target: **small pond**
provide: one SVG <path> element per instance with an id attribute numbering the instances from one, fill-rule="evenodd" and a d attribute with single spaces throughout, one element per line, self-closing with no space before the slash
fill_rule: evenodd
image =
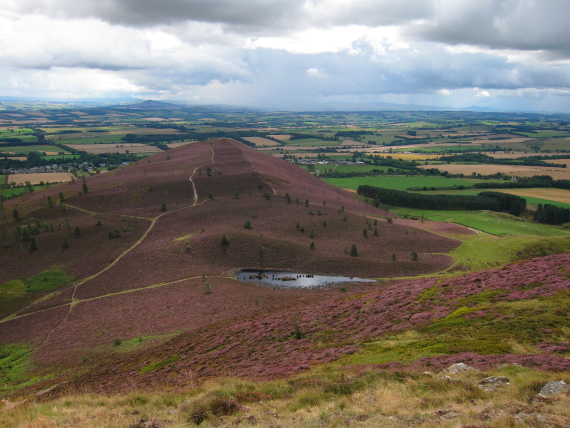
<path id="1" fill-rule="evenodd" d="M 326 287 L 342 283 L 353 282 L 377 282 L 373 280 L 353 277 L 316 275 L 287 271 L 277 270 L 265 270 L 243 269 L 235 277 L 241 281 L 256 283 L 283 288 L 309 288 Z"/>

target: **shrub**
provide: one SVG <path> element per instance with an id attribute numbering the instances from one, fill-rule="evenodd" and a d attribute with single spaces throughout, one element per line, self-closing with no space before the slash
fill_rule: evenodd
<path id="1" fill-rule="evenodd" d="M 227 234 L 223 234 L 220 242 L 222 246 L 227 246 L 231 243 L 226 235 Z"/>
<path id="2" fill-rule="evenodd" d="M 252 227 L 251 222 L 248 220 L 246 220 L 244 224 L 244 228 L 247 229 L 251 229 Z"/>
<path id="3" fill-rule="evenodd" d="M 204 294 L 208 295 L 212 293 L 211 287 L 207 281 L 203 286 L 203 288 Z"/>
<path id="4" fill-rule="evenodd" d="M 121 238 L 122 236 L 121 230 L 117 228 L 112 231 L 111 230 L 108 234 L 109 238 Z"/>
<path id="5" fill-rule="evenodd" d="M 357 248 L 355 244 L 352 244 L 349 254 L 354 257 L 358 256 L 358 252 Z"/>

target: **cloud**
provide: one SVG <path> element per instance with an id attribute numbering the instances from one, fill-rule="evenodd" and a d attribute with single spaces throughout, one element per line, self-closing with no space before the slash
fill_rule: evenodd
<path id="1" fill-rule="evenodd" d="M 0 15 L 0 62 L 4 79 L 0 83 L 0 94 L 39 90 L 40 85 L 27 79 L 43 79 L 49 83 L 44 90 L 53 93 L 82 92 L 81 78 L 85 78 L 84 94 L 129 92 L 163 99 L 174 98 L 225 102 L 246 105 L 277 105 L 281 102 L 301 107 L 316 100 L 344 99 L 377 100 L 381 98 L 410 103 L 492 103 L 507 99 L 525 100 L 566 99 L 570 86 L 570 32 L 566 31 L 565 17 L 570 15 L 570 2 L 551 0 L 375 0 L 292 0 L 288 2 L 272 0 L 61 0 L 5 0 Z M 66 88 L 64 75 L 75 83 Z"/>
<path id="2" fill-rule="evenodd" d="M 462 44 L 488 47 L 492 49 L 545 51 L 556 57 L 570 58 L 570 33 L 566 30 L 567 18 L 570 14 L 570 2 L 555 0 L 480 0 L 476 2 L 469 0 L 457 0 L 451 1 L 439 0 L 434 3 L 436 13 L 428 20 L 410 25 L 408 31 L 419 38 L 453 45 Z"/>

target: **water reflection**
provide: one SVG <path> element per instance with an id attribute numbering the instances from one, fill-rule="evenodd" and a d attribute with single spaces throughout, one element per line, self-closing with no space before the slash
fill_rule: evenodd
<path id="1" fill-rule="evenodd" d="M 278 270 L 263 270 L 243 269 L 235 276 L 238 280 L 247 282 L 258 283 L 284 288 L 307 288 L 326 287 L 341 283 L 352 282 L 375 282 L 374 280 L 364 279 L 353 277 L 318 275 L 307 274 L 295 272 Z"/>

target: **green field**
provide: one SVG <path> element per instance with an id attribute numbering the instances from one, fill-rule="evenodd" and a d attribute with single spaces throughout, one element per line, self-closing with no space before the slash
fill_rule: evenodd
<path id="1" fill-rule="evenodd" d="M 111 143 L 124 143 L 121 139 L 125 134 L 121 134 L 94 133 L 83 137 L 83 138 L 79 136 L 83 134 L 68 134 L 60 135 L 54 140 L 59 143 L 64 145 L 71 144 L 88 144 Z"/>
<path id="2" fill-rule="evenodd" d="M 5 138 L 18 138 L 23 141 L 30 141 L 38 139 L 33 133 L 34 131 L 29 128 L 22 128 L 20 129 L 14 129 L 13 131 L 6 129 L 0 129 L 0 139 Z"/>
<path id="3" fill-rule="evenodd" d="M 0 189 L 0 196 L 2 196 L 6 198 L 11 198 L 15 196 L 18 196 L 25 192 L 25 187 L 15 187 L 17 188 L 12 188 Z M 33 187 L 35 192 L 36 191 L 42 189 L 48 186 L 45 185 L 41 186 L 42 185 L 34 185 Z"/>
<path id="4" fill-rule="evenodd" d="M 35 151 L 40 152 L 63 152 L 70 153 L 62 148 L 56 146 L 44 145 L 35 145 L 33 146 L 0 146 L 0 151 L 5 152 L 12 152 L 16 154 L 23 154 Z"/>
<path id="5" fill-rule="evenodd" d="M 7 183 L 7 175 L 0 175 L 0 185 L 6 185 Z"/>
<path id="6" fill-rule="evenodd" d="M 65 155 L 52 155 L 42 156 L 41 158 L 46 160 L 53 159 L 76 159 L 80 157 L 79 155 L 74 155 L 69 154 Z"/>
<path id="7" fill-rule="evenodd" d="M 333 141 L 328 141 L 315 138 L 306 138 L 304 139 L 300 139 L 285 141 L 284 142 L 288 146 L 299 146 L 303 147 L 312 146 L 333 146 L 338 145 L 341 143 L 335 140 Z"/>
<path id="8" fill-rule="evenodd" d="M 461 186 L 470 186 L 475 183 L 484 181 L 486 180 L 446 178 L 439 176 L 432 177 L 418 176 L 384 176 L 386 177 L 377 176 L 375 177 L 362 177 L 340 178 L 327 178 L 323 180 L 338 187 L 347 188 L 356 190 L 359 185 L 367 185 L 405 191 L 407 188 L 416 187 L 438 187 Z"/>
<path id="9" fill-rule="evenodd" d="M 499 236 L 511 235 L 528 236 L 542 236 L 547 237 L 565 235 L 570 235 L 570 229 L 566 229 L 548 225 L 528 222 L 507 214 L 483 211 L 465 211 L 423 210 L 393 207 L 389 210 L 399 215 L 406 215 L 419 217 L 423 215 L 428 220 L 461 224 L 488 233 Z"/>

